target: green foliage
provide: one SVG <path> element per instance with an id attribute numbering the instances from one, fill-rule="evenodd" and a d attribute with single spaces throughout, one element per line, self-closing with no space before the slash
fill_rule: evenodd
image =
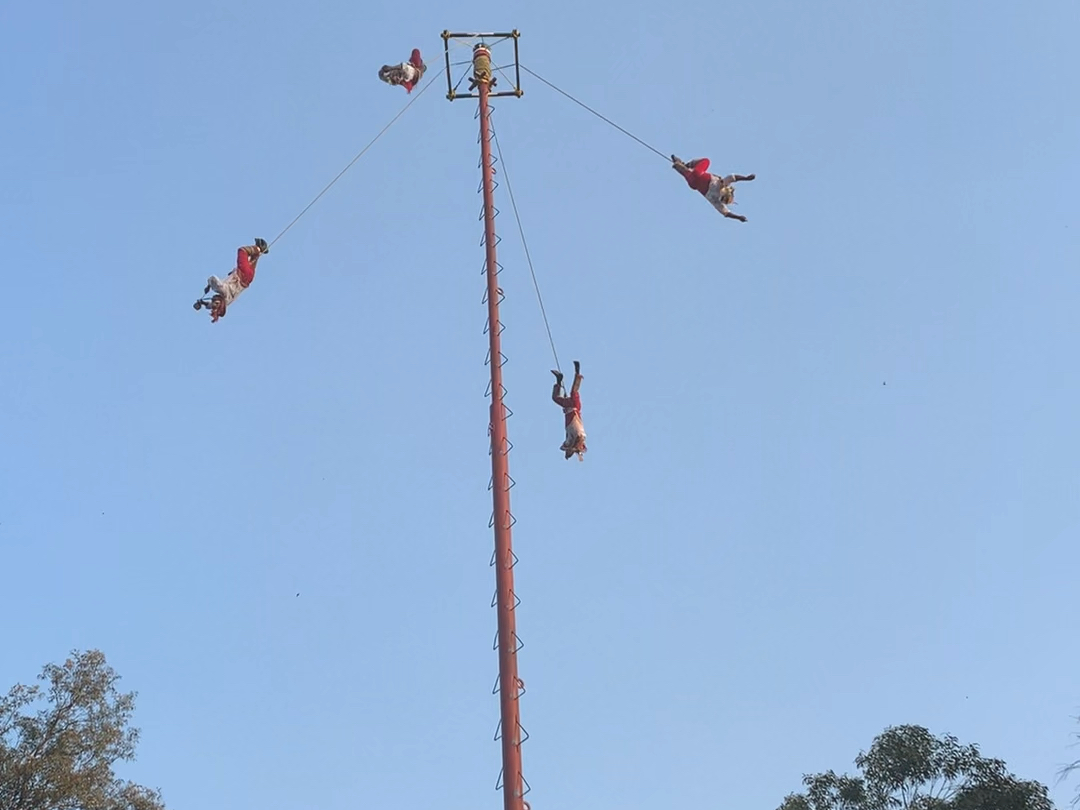
<path id="1" fill-rule="evenodd" d="M 1075 773 L 1080 770 L 1080 760 L 1075 760 L 1061 769 L 1058 774 L 1059 782 L 1071 777 Z M 1080 786 L 1070 804 L 1076 807 L 1080 807 Z M 1077 743 L 1080 743 L 1080 733 L 1076 733 Z M 1074 719 L 1080 720 L 1080 716 Z"/>
<path id="2" fill-rule="evenodd" d="M 1003 761 L 982 757 L 976 745 L 962 745 L 951 734 L 936 738 L 924 727 L 907 725 L 888 728 L 874 740 L 869 750 L 859 754 L 855 761 L 861 776 L 839 776 L 833 772 L 804 776 L 805 793 L 788 795 L 778 810 L 1053 810 L 1046 787 L 1038 782 L 1019 780 L 1008 772 Z"/>
<path id="3" fill-rule="evenodd" d="M 47 687 L 16 685 L 0 701 L 0 810 L 165 810 L 159 792 L 116 778 L 112 766 L 116 761 L 134 760 L 139 731 L 128 725 L 134 708 L 135 693 L 120 693 L 115 686 L 119 678 L 100 651 L 74 652 L 63 665 L 47 664 L 39 677 Z"/>

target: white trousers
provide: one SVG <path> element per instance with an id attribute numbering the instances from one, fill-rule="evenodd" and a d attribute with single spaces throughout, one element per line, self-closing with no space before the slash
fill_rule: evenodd
<path id="1" fill-rule="evenodd" d="M 230 305 L 246 288 L 242 285 L 237 271 L 234 270 L 223 280 L 215 276 L 209 277 L 207 283 L 215 293 L 222 295 L 226 306 Z"/>

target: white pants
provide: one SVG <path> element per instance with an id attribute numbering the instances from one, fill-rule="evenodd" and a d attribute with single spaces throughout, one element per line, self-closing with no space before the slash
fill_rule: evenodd
<path id="1" fill-rule="evenodd" d="M 395 85 L 406 82 L 415 82 L 419 80 L 420 76 L 419 70 L 410 62 L 404 62 L 397 65 L 384 65 L 379 73 L 380 79 L 392 85 Z"/>
<path id="2" fill-rule="evenodd" d="M 207 283 L 215 293 L 222 295 L 226 306 L 230 305 L 246 288 L 242 285 L 237 271 L 234 270 L 223 280 L 215 276 L 209 277 Z"/>
<path id="3" fill-rule="evenodd" d="M 728 213 L 727 203 L 732 203 L 734 200 L 734 189 L 732 184 L 735 182 L 734 176 L 730 176 L 721 177 L 713 175 L 705 198 L 720 212 L 724 215 Z"/>

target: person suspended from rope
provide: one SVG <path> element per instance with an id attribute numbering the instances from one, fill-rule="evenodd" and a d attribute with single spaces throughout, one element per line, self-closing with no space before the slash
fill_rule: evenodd
<path id="1" fill-rule="evenodd" d="M 426 66 L 422 60 L 420 50 L 414 48 L 409 60 L 396 65 L 384 65 L 379 71 L 379 79 L 393 86 L 403 86 L 409 94 L 427 70 Z"/>
<path id="2" fill-rule="evenodd" d="M 586 435 L 581 416 L 581 404 L 579 390 L 583 377 L 580 372 L 580 361 L 574 361 L 575 375 L 569 396 L 562 396 L 563 373 L 557 370 L 551 370 L 556 379 L 552 392 L 552 400 L 564 410 L 566 435 L 564 441 L 560 448 L 565 453 L 565 457 L 568 461 L 574 454 L 578 455 L 580 462 L 584 460 L 583 455 L 587 452 L 586 441 Z"/>
<path id="3" fill-rule="evenodd" d="M 706 158 L 695 159 L 686 164 L 676 156 L 671 155 L 673 168 L 683 176 L 691 188 L 700 192 L 723 216 L 746 223 L 747 217 L 730 212 L 727 206 L 734 204 L 735 194 L 734 183 L 755 180 L 754 174 L 744 176 L 735 174 L 722 177 L 708 172 L 710 161 Z"/>
<path id="4" fill-rule="evenodd" d="M 194 310 L 208 309 L 211 317 L 211 322 L 215 323 L 226 314 L 227 307 L 251 284 L 255 276 L 256 266 L 260 257 L 268 253 L 269 247 L 264 239 L 256 237 L 254 245 L 238 247 L 236 266 L 225 279 L 220 279 L 216 276 L 210 276 L 204 289 L 204 295 L 209 295 L 213 290 L 213 297 L 197 300 L 194 304 Z"/>

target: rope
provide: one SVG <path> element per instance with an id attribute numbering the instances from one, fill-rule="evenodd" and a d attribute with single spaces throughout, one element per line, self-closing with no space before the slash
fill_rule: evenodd
<path id="1" fill-rule="evenodd" d="M 513 193 L 512 188 L 495 128 L 491 125 L 491 131 L 503 169 L 503 175 L 506 180 L 508 195 L 511 201 L 532 279 L 538 300 L 541 312 L 555 361 L 556 368 L 561 372 L 561 368 L 540 290 L 527 244 L 521 220 Z"/>
<path id="2" fill-rule="evenodd" d="M 666 155 L 593 109 L 537 74 L 523 65 L 519 65 L 521 69 L 525 71 L 542 82 L 587 110 L 653 152 L 659 155 L 670 163 L 670 155 Z"/>
<path id="3" fill-rule="evenodd" d="M 304 215 L 379 139 L 444 72 L 444 67 L 414 96 L 408 102 L 390 121 L 341 171 L 268 245 L 272 246 L 301 219 Z"/>
<path id="4" fill-rule="evenodd" d="M 457 90 L 466 77 L 471 76 L 471 71 L 466 70 L 462 75 L 452 89 L 452 93 L 456 94 Z M 469 64 L 472 64 L 471 59 Z"/>
<path id="5" fill-rule="evenodd" d="M 514 80 L 505 72 L 504 68 L 512 67 L 512 65 L 507 65 L 505 66 L 492 66 L 492 70 L 498 72 L 511 86 L 515 86 Z"/>

